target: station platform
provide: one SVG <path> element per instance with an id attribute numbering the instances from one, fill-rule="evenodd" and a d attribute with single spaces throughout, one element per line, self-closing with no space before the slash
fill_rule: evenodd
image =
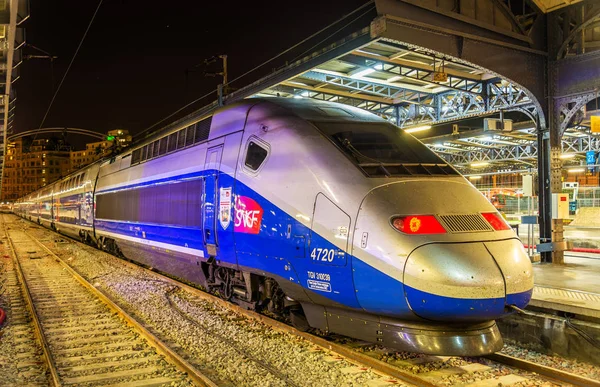
<path id="1" fill-rule="evenodd" d="M 564 265 L 541 263 L 534 263 L 534 278 L 535 286 L 530 306 L 556 311 L 566 312 L 581 316 L 600 318 L 600 254 L 573 252 L 565 252 Z"/>

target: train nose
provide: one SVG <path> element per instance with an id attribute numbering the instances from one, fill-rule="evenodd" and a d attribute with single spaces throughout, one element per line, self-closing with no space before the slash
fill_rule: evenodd
<path id="1" fill-rule="evenodd" d="M 485 242 L 450 244 L 435 243 L 422 246 L 413 251 L 410 255 L 405 266 L 404 277 L 405 297 L 413 312 L 422 318 L 441 321 L 482 321 L 500 318 L 508 312 L 507 303 L 523 307 L 528 303 L 533 285 L 530 262 L 517 242 L 500 241 L 498 242 Z"/>

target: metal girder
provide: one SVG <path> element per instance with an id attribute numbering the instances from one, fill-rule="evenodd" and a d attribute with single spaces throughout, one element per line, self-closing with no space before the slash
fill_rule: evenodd
<path id="1" fill-rule="evenodd" d="M 358 94 L 357 96 L 343 95 L 330 93 L 323 89 L 307 88 L 284 82 L 260 93 L 273 96 L 280 94 L 288 94 L 284 96 L 299 98 L 308 98 L 332 102 L 336 102 L 360 108 L 384 116 L 388 119 L 395 116 L 395 111 L 394 106 L 379 101 L 369 100 L 362 98 Z"/>
<path id="2" fill-rule="evenodd" d="M 16 134 L 9 137 L 7 139 L 9 142 L 22 137 L 33 135 L 37 135 L 53 133 L 68 133 L 88 136 L 103 140 L 107 139 L 105 134 L 104 134 L 84 129 L 76 128 L 62 128 L 59 127 L 55 128 L 45 128 L 27 131 Z"/>
<path id="3" fill-rule="evenodd" d="M 504 110 L 514 110 L 519 107 L 536 111 L 532 100 L 524 90 L 513 84 L 500 80 L 496 80 L 485 83 L 485 91 L 484 95 L 457 91 L 455 90 L 436 95 L 433 99 L 420 104 L 399 107 L 398 125 L 402 127 L 426 123 L 431 124 L 457 120 L 490 114 Z"/>
<path id="4" fill-rule="evenodd" d="M 459 147 L 449 150 L 450 146 L 447 141 L 441 144 L 426 144 L 433 150 L 441 154 L 439 155 L 450 163 L 457 166 L 464 166 L 468 164 L 479 162 L 494 162 L 498 163 L 514 161 L 536 161 L 538 154 L 538 150 L 536 144 L 536 140 L 533 136 L 530 140 L 522 140 L 502 135 L 493 136 L 494 142 L 480 141 L 485 145 L 496 145 L 492 147 L 477 148 Z M 565 137 L 561 142 L 561 149 L 563 153 L 584 155 L 588 151 L 600 151 L 600 138 L 595 136 L 588 135 L 577 137 Z M 503 145 L 497 141 L 504 141 L 517 143 L 515 145 Z M 466 138 L 461 141 L 468 141 Z M 443 149 L 443 153 L 438 151 Z"/>
<path id="5" fill-rule="evenodd" d="M 372 68 L 387 73 L 392 76 L 399 76 L 404 78 L 429 84 L 435 84 L 445 88 L 474 93 L 481 93 L 483 90 L 483 83 L 481 80 L 468 78 L 463 76 L 459 76 L 452 72 L 446 73 L 447 77 L 446 81 L 442 82 L 434 80 L 434 70 L 425 66 L 399 64 L 403 61 L 389 61 L 383 57 L 379 59 L 366 58 L 354 54 L 350 54 L 340 58 L 340 60 L 349 63 L 366 68 Z M 442 64 L 440 59 L 440 71 Z"/>
<path id="6" fill-rule="evenodd" d="M 340 75 L 327 73 L 317 70 L 313 70 L 302 74 L 302 78 L 316 80 L 331 85 L 382 97 L 392 99 L 394 103 L 403 102 L 414 102 L 418 103 L 424 99 L 431 98 L 430 94 L 378 82 L 374 82 L 369 80 L 358 79 Z"/>
<path id="7" fill-rule="evenodd" d="M 469 24 L 451 19 L 446 16 L 433 14 L 413 4 L 409 4 L 404 1 L 384 0 L 376 0 L 378 12 L 382 16 L 374 21 L 372 28 L 380 39 L 408 47 L 420 47 L 421 52 L 441 55 L 454 62 L 469 64 L 496 76 L 508 79 L 516 86 L 530 96 L 531 102 L 539 111 L 539 123 L 541 128 L 546 128 L 546 86 L 544 69 L 547 63 L 547 53 L 534 48 L 505 34 L 501 34 L 491 31 L 487 33 L 474 24 Z M 511 58 L 511 60 L 499 60 L 499 58 Z M 535 41 L 533 47 L 538 46 L 538 41 Z"/>

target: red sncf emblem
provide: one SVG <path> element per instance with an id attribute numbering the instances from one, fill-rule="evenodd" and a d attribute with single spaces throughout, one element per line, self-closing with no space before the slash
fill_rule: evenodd
<path id="1" fill-rule="evenodd" d="M 259 233 L 263 214 L 263 209 L 257 202 L 250 198 L 243 196 L 237 196 L 235 200 L 235 216 L 234 231 L 242 233 L 257 234 Z"/>

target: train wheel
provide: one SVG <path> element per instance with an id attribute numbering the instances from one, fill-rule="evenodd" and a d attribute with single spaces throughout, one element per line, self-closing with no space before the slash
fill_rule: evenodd
<path id="1" fill-rule="evenodd" d="M 311 328 L 303 311 L 301 308 L 295 308 L 290 310 L 290 319 L 293 326 L 300 331 L 304 332 L 309 330 Z"/>

